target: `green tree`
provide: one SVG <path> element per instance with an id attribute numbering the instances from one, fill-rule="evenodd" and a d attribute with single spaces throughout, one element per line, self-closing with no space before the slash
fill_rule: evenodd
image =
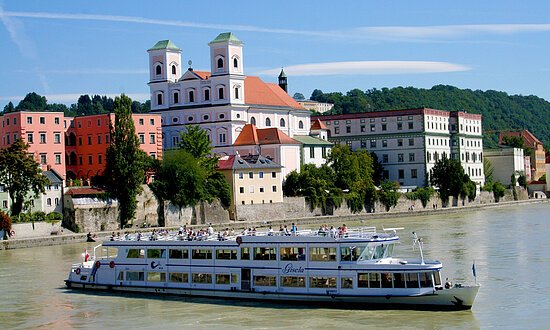
<path id="1" fill-rule="evenodd" d="M 6 148 L 0 150 L 0 180 L 4 185 L 12 202 L 10 212 L 12 216 L 18 216 L 22 211 L 24 206 L 32 200 L 45 192 L 45 187 L 48 183 L 47 178 L 42 175 L 42 171 L 37 165 L 32 156 L 28 152 L 29 146 L 21 139 L 17 139 L 13 144 Z"/>
<path id="2" fill-rule="evenodd" d="M 463 189 L 465 172 L 463 168 L 458 160 L 452 160 L 445 157 L 437 161 L 430 172 L 430 177 L 431 185 L 439 187 L 439 193 L 444 206 L 448 205 L 449 199 L 452 196 L 457 199 Z"/>
<path id="3" fill-rule="evenodd" d="M 305 100 L 305 96 L 301 93 L 297 93 L 299 92 L 295 93 L 294 92 L 293 98 L 296 100 Z"/>
<path id="4" fill-rule="evenodd" d="M 522 138 L 519 136 L 504 136 L 502 140 L 503 144 L 505 145 L 523 149 L 524 147 L 524 143 L 523 138 Z"/>
<path id="5" fill-rule="evenodd" d="M 518 184 L 522 187 L 526 189 L 527 187 L 527 180 L 525 175 L 523 171 L 521 171 L 519 176 L 517 180 Z"/>
<path id="6" fill-rule="evenodd" d="M 8 113 L 15 112 L 15 108 L 12 102 L 11 101 L 4 107 L 3 112 L 4 113 Z"/>
<path id="7" fill-rule="evenodd" d="M 114 124 L 110 122 L 110 144 L 106 152 L 106 166 L 105 173 L 109 194 L 118 200 L 120 228 L 124 228 L 130 220 L 134 218 L 137 206 L 136 197 L 142 190 L 141 184 L 143 184 L 145 179 L 145 170 L 148 163 L 147 159 L 148 157 L 140 148 L 140 143 L 135 131 L 131 110 L 131 99 L 123 94 L 119 97 L 116 97 L 114 103 Z"/>
<path id="8" fill-rule="evenodd" d="M 499 202 L 501 197 L 503 197 L 505 193 L 505 187 L 498 181 L 493 184 L 493 194 L 495 201 L 495 202 Z"/>
<path id="9" fill-rule="evenodd" d="M 400 196 L 399 190 L 399 183 L 397 182 L 387 180 L 381 183 L 381 188 L 378 192 L 380 201 L 385 207 L 387 211 L 396 206 Z"/>
<path id="10" fill-rule="evenodd" d="M 27 111 L 47 111 L 47 101 L 45 97 L 41 96 L 34 92 L 32 92 L 27 94 L 23 100 L 19 102 L 19 103 L 15 109 L 18 111 L 28 110 Z"/>
<path id="11" fill-rule="evenodd" d="M 428 202 L 433 195 L 434 195 L 435 191 L 432 187 L 428 187 L 424 188 L 415 188 L 414 192 L 418 200 L 419 199 L 420 200 L 423 207 L 424 208 L 426 208 Z"/>

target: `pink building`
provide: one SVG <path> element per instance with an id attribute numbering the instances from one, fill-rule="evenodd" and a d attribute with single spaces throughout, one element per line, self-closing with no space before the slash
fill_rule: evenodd
<path id="1" fill-rule="evenodd" d="M 36 161 L 44 171 L 50 169 L 54 170 L 65 179 L 66 169 L 66 165 L 64 160 L 65 146 L 64 134 L 65 130 L 64 114 L 61 112 L 38 112 L 23 111 L 4 114 L 1 118 L 2 126 L 0 129 L 0 134 L 2 137 L 0 141 L 0 147 L 4 148 L 12 144 L 16 139 L 21 138 L 29 145 L 29 153 L 33 154 Z"/>

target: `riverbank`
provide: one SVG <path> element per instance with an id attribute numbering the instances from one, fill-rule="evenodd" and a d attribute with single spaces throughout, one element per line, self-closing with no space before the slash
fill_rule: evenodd
<path id="1" fill-rule="evenodd" d="M 529 199 L 531 200 L 514 201 L 486 204 L 476 204 L 465 206 L 455 207 L 418 209 L 413 212 L 409 211 L 395 211 L 383 213 L 363 213 L 355 215 L 335 216 L 321 216 L 287 219 L 264 220 L 262 221 L 240 221 L 213 225 L 216 230 L 222 230 L 226 228 L 234 230 L 240 230 L 246 227 L 264 228 L 270 225 L 277 229 L 279 225 L 288 225 L 294 222 L 299 226 L 314 224 L 328 224 L 341 225 L 341 223 L 351 222 L 363 220 L 365 221 L 377 219 L 407 217 L 414 217 L 438 214 L 448 214 L 471 211 L 484 208 L 498 208 L 518 205 L 540 203 L 550 203 L 549 199 Z M 66 233 L 62 234 L 38 237 L 18 238 L 0 241 L 0 250 L 16 249 L 86 242 L 87 238 L 87 233 Z M 98 242 L 99 242 L 111 236 L 113 231 L 94 232 L 93 234 Z M 149 231 L 162 228 L 136 228 L 116 232 L 126 232 Z M 205 224 L 189 226 L 187 227 L 198 228 L 205 227 Z M 163 229 L 173 230 L 177 228 L 176 227 L 167 227 Z"/>

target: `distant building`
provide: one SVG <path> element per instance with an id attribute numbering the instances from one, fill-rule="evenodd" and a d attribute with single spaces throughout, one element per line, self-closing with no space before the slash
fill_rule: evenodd
<path id="1" fill-rule="evenodd" d="M 501 132 L 499 136 L 499 143 L 502 144 L 504 136 L 516 136 L 522 138 L 525 146 L 533 150 L 534 152 L 534 157 L 531 157 L 531 174 L 533 180 L 539 180 L 542 175 L 545 174 L 545 152 L 543 143 L 535 137 L 532 133 L 527 130 L 520 131 L 513 131 Z"/>
<path id="2" fill-rule="evenodd" d="M 330 111 L 334 106 L 334 104 L 328 103 L 319 102 L 312 100 L 297 100 L 297 102 L 305 108 L 309 110 L 315 111 L 319 113 L 324 113 Z"/>
<path id="3" fill-rule="evenodd" d="M 110 124 L 115 122 L 115 113 L 102 114 L 74 117 L 75 118 L 67 117 L 68 127 L 66 133 L 66 146 L 65 150 L 67 167 L 67 176 L 71 179 L 79 179 L 88 180 L 94 176 L 102 174 L 106 166 L 106 151 L 110 143 Z M 132 114 L 136 134 L 140 141 L 140 148 L 151 157 L 161 159 L 162 157 L 162 140 L 161 119 L 159 114 Z"/>
<path id="4" fill-rule="evenodd" d="M 493 169 L 493 182 L 500 182 L 505 185 L 511 184 L 511 176 L 514 175 L 518 178 L 520 173 L 524 173 L 525 167 L 523 152 L 523 149 L 510 147 L 503 147 L 496 149 L 483 149 L 484 157 L 489 160 Z"/>
<path id="5" fill-rule="evenodd" d="M 231 218 L 235 219 L 236 205 L 261 204 L 279 203 L 283 202 L 282 185 L 281 165 L 268 158 L 261 155 L 237 155 L 224 156 L 219 160 L 217 169 L 224 175 L 231 188 L 231 204 L 230 208 Z"/>
<path id="6" fill-rule="evenodd" d="M 460 161 L 465 171 L 476 184 L 484 185 L 482 129 L 481 131 L 482 115 L 462 112 L 454 112 L 425 108 L 418 109 L 410 109 L 335 115 L 313 116 L 312 120 L 320 120 L 329 130 L 329 141 L 349 146 L 352 150 L 363 149 L 376 154 L 384 169 L 383 176 L 388 179 L 399 182 L 401 186 L 424 186 L 430 171 L 439 159 L 446 157 Z"/>

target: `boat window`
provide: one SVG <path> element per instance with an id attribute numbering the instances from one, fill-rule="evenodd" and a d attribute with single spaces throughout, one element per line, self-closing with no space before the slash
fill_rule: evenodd
<path id="1" fill-rule="evenodd" d="M 126 274 L 126 281 L 144 281 L 144 272 L 132 271 L 127 271 Z"/>
<path id="2" fill-rule="evenodd" d="M 212 250 L 210 249 L 192 249 L 192 259 L 212 259 Z"/>
<path id="3" fill-rule="evenodd" d="M 305 277 L 301 276 L 281 276 L 280 281 L 281 279 L 281 286 L 284 287 L 305 287 Z"/>
<path id="4" fill-rule="evenodd" d="M 286 261 L 305 261 L 306 259 L 305 251 L 305 247 L 281 247 L 280 249 L 280 253 L 281 259 L 279 260 Z"/>
<path id="5" fill-rule="evenodd" d="M 230 274 L 216 274 L 216 284 L 230 284 Z"/>
<path id="6" fill-rule="evenodd" d="M 165 282 L 166 280 L 166 273 L 162 272 L 147 272 L 147 281 L 150 282 Z"/>
<path id="7" fill-rule="evenodd" d="M 157 259 L 161 258 L 165 258 L 165 254 L 166 250 L 164 249 L 148 249 L 147 252 L 147 258 L 153 258 Z"/>
<path id="8" fill-rule="evenodd" d="M 393 256 L 394 244 L 390 244 L 386 245 L 386 250 L 384 256 L 385 257 L 391 257 Z"/>
<path id="9" fill-rule="evenodd" d="M 188 283 L 188 273 L 184 273 L 174 272 L 172 273 L 170 273 L 170 282 L 184 283 Z"/>
<path id="10" fill-rule="evenodd" d="M 341 261 L 357 261 L 365 248 L 365 246 L 351 246 L 347 247 L 341 247 Z"/>
<path id="11" fill-rule="evenodd" d="M 239 282 L 239 275 L 237 274 L 231 274 L 231 283 L 234 283 L 235 284 Z"/>
<path id="12" fill-rule="evenodd" d="M 386 249 L 386 247 L 384 244 L 380 244 L 375 247 L 375 251 L 374 252 L 372 260 L 373 259 L 380 259 L 384 257 L 384 253 Z"/>
<path id="13" fill-rule="evenodd" d="M 275 247 L 254 247 L 254 260 L 277 260 L 276 249 Z"/>
<path id="14" fill-rule="evenodd" d="M 341 288 L 344 289 L 353 289 L 353 278 L 351 277 L 342 277 L 341 280 Z"/>
<path id="15" fill-rule="evenodd" d="M 127 254 L 127 258 L 144 258 L 145 252 L 144 254 L 144 249 L 129 249 Z"/>
<path id="16" fill-rule="evenodd" d="M 117 278 L 118 281 L 123 281 L 123 279 L 124 271 L 119 271 Z"/>
<path id="17" fill-rule="evenodd" d="M 373 255 L 376 247 L 374 246 L 376 245 L 369 244 L 366 248 L 364 253 L 363 255 L 366 261 L 367 260 L 373 259 Z"/>
<path id="18" fill-rule="evenodd" d="M 405 288 L 405 281 L 404 274 L 402 273 L 394 273 L 394 288 Z"/>
<path id="19" fill-rule="evenodd" d="M 393 274 L 391 273 L 382 273 L 382 281 L 381 281 L 383 289 L 384 288 L 392 288 L 392 280 Z"/>
<path id="20" fill-rule="evenodd" d="M 216 252 L 216 259 L 225 260 L 236 260 L 237 258 L 237 250 L 235 249 L 217 249 Z"/>
<path id="21" fill-rule="evenodd" d="M 309 249 L 310 257 L 310 261 L 319 261 L 323 262 L 328 261 L 336 261 L 336 248 L 332 247 L 333 248 L 325 247 L 310 247 Z"/>
<path id="22" fill-rule="evenodd" d="M 369 286 L 369 273 L 359 273 L 357 274 L 358 282 L 358 287 L 361 288 L 368 288 Z"/>
<path id="23" fill-rule="evenodd" d="M 212 274 L 204 273 L 193 273 L 192 276 L 192 281 L 193 283 L 204 284 L 212 284 Z"/>
<path id="24" fill-rule="evenodd" d="M 434 275 L 434 282 L 435 286 L 441 286 L 441 281 L 440 274 L 439 272 L 435 272 Z"/>
<path id="25" fill-rule="evenodd" d="M 337 284 L 336 277 L 310 277 L 309 280 L 309 284 L 310 288 L 335 288 L 337 287 L 336 282 Z"/>
<path id="26" fill-rule="evenodd" d="M 241 250 L 241 260 L 250 260 L 250 248 L 246 247 L 242 247 Z"/>
<path id="27" fill-rule="evenodd" d="M 188 259 L 188 249 L 170 249 L 169 252 L 169 258 L 172 259 Z"/>
<path id="28" fill-rule="evenodd" d="M 426 288 L 433 287 L 431 273 L 420 273 L 420 285 L 422 288 Z"/>
<path id="29" fill-rule="evenodd" d="M 407 288 L 417 288 L 419 287 L 418 278 L 418 273 L 407 273 L 405 274 L 406 280 L 406 284 Z"/>
<path id="30" fill-rule="evenodd" d="M 379 273 L 370 273 L 369 276 L 369 287 L 372 288 L 380 288 L 381 278 L 381 274 Z"/>
<path id="31" fill-rule="evenodd" d="M 275 276 L 271 276 L 255 275 L 253 279 L 254 279 L 254 286 L 277 286 L 276 278 Z"/>

